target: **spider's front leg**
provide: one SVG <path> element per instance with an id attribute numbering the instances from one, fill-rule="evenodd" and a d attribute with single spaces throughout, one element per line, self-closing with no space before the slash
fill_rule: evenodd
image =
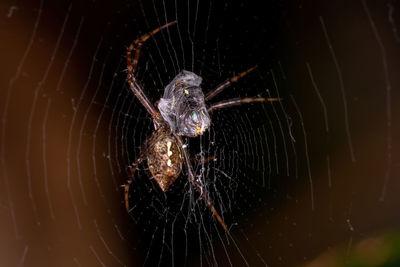
<path id="1" fill-rule="evenodd" d="M 213 104 L 209 107 L 207 108 L 208 112 L 211 112 L 217 109 L 220 109 L 229 107 L 236 106 L 249 103 L 262 102 L 269 102 L 278 101 L 281 99 L 277 98 L 267 98 L 259 97 L 255 97 L 253 98 L 248 98 L 234 99 L 224 100 Z"/>
<path id="2" fill-rule="evenodd" d="M 253 66 L 247 70 L 235 76 L 228 79 L 224 82 L 219 85 L 214 89 L 207 93 L 205 97 L 205 101 L 208 101 L 215 97 L 216 95 L 220 93 L 225 89 L 230 86 L 244 76 L 256 69 L 256 66 Z"/>
<path id="3" fill-rule="evenodd" d="M 132 91 L 146 109 L 148 113 L 152 116 L 156 124 L 161 124 L 162 118 L 160 114 L 150 101 L 137 81 L 135 75 L 137 68 L 139 58 L 140 54 L 141 48 L 146 41 L 152 36 L 157 33 L 161 30 L 166 28 L 176 23 L 176 21 L 173 21 L 158 28 L 150 32 L 143 35 L 139 38 L 132 42 L 132 44 L 128 47 L 126 55 L 128 75 L 127 76 L 128 83 Z M 135 52 L 132 62 L 132 51 L 136 51 Z"/>
<path id="4" fill-rule="evenodd" d="M 252 98 L 232 99 L 226 100 L 213 104 L 208 108 L 208 112 L 211 112 L 217 109 L 220 109 L 244 104 L 248 103 L 261 102 L 265 102 L 278 101 L 281 99 L 277 98 L 268 98 L 258 97 L 254 97 Z M 225 89 L 230 86 L 244 76 L 256 69 L 256 65 L 247 70 L 235 76 L 230 78 L 216 87 L 216 88 L 207 93 L 205 97 L 205 101 L 209 101 L 210 100 L 220 93 Z"/>

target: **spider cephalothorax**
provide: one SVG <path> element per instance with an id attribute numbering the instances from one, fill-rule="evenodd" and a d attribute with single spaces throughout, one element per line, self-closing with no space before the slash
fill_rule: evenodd
<path id="1" fill-rule="evenodd" d="M 240 78 L 255 69 L 254 67 L 231 78 L 222 83 L 204 96 L 201 87 L 202 78 L 194 73 L 189 71 L 183 70 L 166 86 L 164 94 L 158 103 L 158 111 L 150 101 L 136 79 L 135 75 L 141 48 L 145 41 L 161 30 L 177 22 L 171 22 L 138 38 L 128 47 L 127 54 L 128 82 L 132 91 L 152 117 L 156 129 L 146 142 L 139 156 L 131 167 L 131 176 L 125 187 L 125 205 L 128 212 L 130 211 L 129 204 L 129 188 L 137 167 L 145 159 L 151 174 L 161 189 L 165 192 L 180 175 L 184 164 L 190 182 L 226 232 L 229 230 L 217 211 L 203 186 L 196 177 L 191 162 L 190 155 L 183 141 L 182 136 L 195 137 L 204 133 L 210 126 L 211 122 L 209 113 L 215 110 L 242 104 L 255 102 L 276 101 L 276 98 L 246 98 L 226 100 L 207 106 L 205 102 L 210 100 Z M 132 50 L 135 52 L 132 62 Z"/>
<path id="2" fill-rule="evenodd" d="M 174 133 L 182 136 L 195 137 L 202 134 L 206 130 L 209 128 L 211 121 L 205 104 L 204 95 L 200 86 L 202 78 L 194 73 L 189 71 L 183 70 L 166 86 L 163 97 L 160 100 L 158 106 L 162 116 L 168 123 Z"/>

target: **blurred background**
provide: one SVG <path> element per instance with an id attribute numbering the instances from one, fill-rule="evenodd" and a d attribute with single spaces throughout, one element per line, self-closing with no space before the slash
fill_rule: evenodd
<path id="1" fill-rule="evenodd" d="M 400 266 L 399 240 L 400 216 L 400 148 L 399 144 L 400 86 L 400 4 L 398 0 L 378 1 L 336 1 L 329 3 L 314 0 L 268 1 L 266 8 L 257 1 L 141 0 L 91 1 L 4 1 L 0 3 L 0 56 L 2 65 L 0 75 L 1 156 L 0 217 L 0 264 L 4 266 L 267 266 Z M 155 102 L 162 96 L 164 87 L 184 68 L 203 77 L 203 91 L 207 92 L 228 78 L 257 64 L 257 70 L 244 77 L 214 100 L 249 96 L 280 97 L 280 102 L 249 105 L 213 112 L 211 129 L 200 139 L 187 141 L 192 155 L 215 156 L 216 160 L 204 166 L 195 164 L 196 173 L 205 181 L 210 195 L 231 231 L 226 235 L 191 187 L 184 173 L 165 195 L 156 188 L 143 164 L 135 177 L 131 192 L 132 213 L 126 214 L 122 186 L 129 177 L 129 166 L 140 153 L 140 146 L 153 131 L 150 117 L 131 92 L 126 83 L 126 49 L 133 39 L 174 19 L 178 23 L 148 41 L 142 50 L 137 77 L 151 100 Z"/>

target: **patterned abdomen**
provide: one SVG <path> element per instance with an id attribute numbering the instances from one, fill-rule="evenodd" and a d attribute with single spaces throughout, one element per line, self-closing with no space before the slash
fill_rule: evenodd
<path id="1" fill-rule="evenodd" d="M 171 186 L 178 177 L 182 169 L 182 155 L 180 147 L 179 148 L 175 138 L 169 131 L 164 128 L 160 128 L 155 132 L 147 144 L 147 152 L 148 150 L 147 159 L 147 163 L 150 171 L 154 179 L 155 179 L 162 190 L 165 191 Z"/>

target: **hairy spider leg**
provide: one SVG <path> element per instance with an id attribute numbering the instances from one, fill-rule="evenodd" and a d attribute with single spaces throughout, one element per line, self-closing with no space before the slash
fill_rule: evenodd
<path id="1" fill-rule="evenodd" d="M 228 79 L 224 82 L 219 85 L 214 89 L 207 93 L 205 97 L 205 101 L 209 101 L 210 100 L 218 94 L 222 92 L 223 90 L 239 80 L 241 78 L 254 70 L 257 66 L 253 66 L 247 70 L 235 76 Z"/>
<path id="2" fill-rule="evenodd" d="M 179 144 L 182 149 L 185 164 L 186 164 L 187 169 L 189 178 L 191 182 L 195 187 L 198 192 L 199 192 L 201 197 L 215 217 L 223 228 L 226 233 L 230 232 L 229 231 L 222 218 L 217 211 L 211 201 L 208 195 L 203 189 L 200 183 L 195 177 L 193 173 L 193 169 L 191 164 L 190 161 L 189 153 L 188 153 L 186 148 L 183 144 L 182 137 L 174 134 Z"/>
<path id="3" fill-rule="evenodd" d="M 209 107 L 208 108 L 208 112 L 211 112 L 217 109 L 220 109 L 229 107 L 236 106 L 249 103 L 260 102 L 269 102 L 278 101 L 281 99 L 277 98 L 269 98 L 258 97 L 254 98 L 248 98 L 234 99 L 224 100 L 213 104 Z"/>
<path id="4" fill-rule="evenodd" d="M 191 160 L 194 164 L 195 163 L 207 164 L 207 163 L 216 159 L 216 158 L 215 154 L 214 156 L 210 156 L 206 158 L 202 159 L 195 158 L 191 158 Z"/>
<path id="5" fill-rule="evenodd" d="M 129 214 L 131 210 L 130 211 L 129 202 L 129 192 L 130 186 L 133 180 L 134 176 L 135 173 L 139 164 L 140 164 L 144 157 L 144 155 L 141 155 L 135 162 L 131 167 L 131 176 L 130 176 L 128 181 L 125 183 L 124 188 L 124 193 L 125 205 L 127 213 Z"/>
<path id="6" fill-rule="evenodd" d="M 166 28 L 176 23 L 176 20 L 166 24 L 150 32 L 143 35 L 139 38 L 132 42 L 132 44 L 128 47 L 126 57 L 127 61 L 128 75 L 128 82 L 130 87 L 133 92 L 155 121 L 155 123 L 159 125 L 163 120 L 160 113 L 156 109 L 145 94 L 143 90 L 136 80 L 135 73 L 136 72 L 141 48 L 146 41 L 152 36 L 157 33 L 161 30 Z M 132 63 L 132 51 L 135 50 L 134 58 Z"/>

